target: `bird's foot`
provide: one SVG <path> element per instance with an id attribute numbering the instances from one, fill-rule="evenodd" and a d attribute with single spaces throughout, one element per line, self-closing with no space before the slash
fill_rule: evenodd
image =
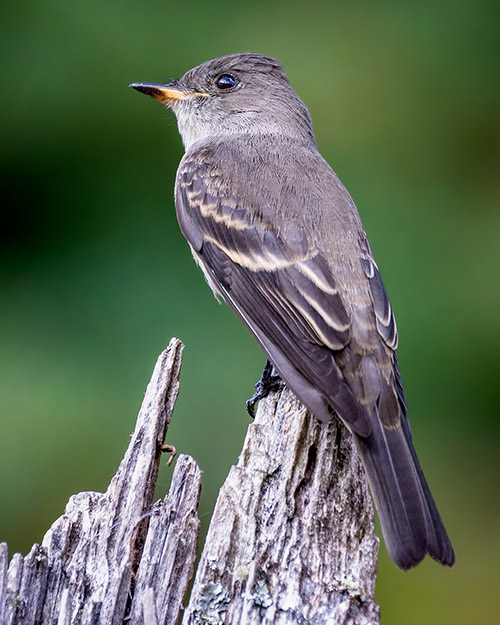
<path id="1" fill-rule="evenodd" d="M 255 416 L 255 408 L 258 401 L 268 396 L 270 392 L 281 390 L 283 384 L 281 379 L 278 374 L 273 373 L 273 366 L 271 362 L 267 360 L 260 379 L 255 385 L 256 391 L 246 402 L 247 411 L 253 419 Z"/>

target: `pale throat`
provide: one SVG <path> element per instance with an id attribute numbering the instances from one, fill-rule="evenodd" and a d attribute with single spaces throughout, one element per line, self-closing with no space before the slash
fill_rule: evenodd
<path id="1" fill-rule="evenodd" d="M 177 119 L 178 128 L 186 151 L 197 141 L 206 137 L 212 134 L 211 126 L 200 122 L 195 110 L 190 109 L 189 107 L 180 105 L 174 108 L 173 109 Z"/>
<path id="2" fill-rule="evenodd" d="M 179 105 L 172 108 L 176 116 L 179 130 L 186 152 L 195 143 L 203 139 L 210 137 L 220 138 L 225 135 L 232 138 L 238 135 L 253 134 L 268 134 L 270 126 L 262 116 L 261 112 L 256 110 L 238 111 L 223 114 L 213 111 L 209 114 L 195 107 Z"/>

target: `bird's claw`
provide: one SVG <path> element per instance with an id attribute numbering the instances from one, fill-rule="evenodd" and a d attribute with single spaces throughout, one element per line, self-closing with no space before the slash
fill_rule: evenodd
<path id="1" fill-rule="evenodd" d="M 282 381 L 279 375 L 273 373 L 273 366 L 271 362 L 267 360 L 260 379 L 255 385 L 256 390 L 252 396 L 246 402 L 247 411 L 252 418 L 255 418 L 256 405 L 258 401 L 268 396 L 270 392 L 278 391 L 282 386 Z"/>

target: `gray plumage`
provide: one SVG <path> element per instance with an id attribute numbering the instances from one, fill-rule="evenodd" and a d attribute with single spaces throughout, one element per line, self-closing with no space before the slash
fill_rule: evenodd
<path id="1" fill-rule="evenodd" d="M 277 60 L 249 53 L 231 55 L 209 61 L 187 72 L 180 80 L 165 86 L 136 83 L 131 85 L 173 108 L 186 151 L 178 170 L 175 195 L 179 225 L 212 289 L 231 306 L 256 339 L 285 382 L 317 418 L 328 423 L 334 410 L 351 430 L 365 466 L 390 557 L 401 569 L 416 565 L 427 553 L 444 565 L 453 566 L 454 553 L 414 451 L 396 353 L 398 337 L 393 312 L 355 206 L 348 192 L 318 151 L 308 110 L 291 87 Z"/>

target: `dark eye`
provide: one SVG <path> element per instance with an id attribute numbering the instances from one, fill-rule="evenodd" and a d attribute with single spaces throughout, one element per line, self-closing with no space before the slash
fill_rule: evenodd
<path id="1" fill-rule="evenodd" d="M 232 88 L 236 86 L 237 82 L 236 78 L 228 74 L 222 74 L 216 79 L 215 83 L 218 88 L 223 90 Z"/>

